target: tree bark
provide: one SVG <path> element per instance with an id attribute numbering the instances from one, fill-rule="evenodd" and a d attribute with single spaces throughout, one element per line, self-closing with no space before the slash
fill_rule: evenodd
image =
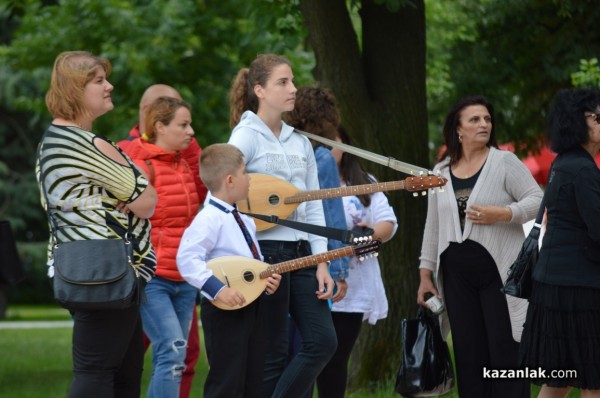
<path id="1" fill-rule="evenodd" d="M 300 6 L 317 62 L 315 76 L 322 86 L 331 89 L 337 98 L 344 125 L 353 138 L 353 145 L 385 156 L 389 156 L 422 167 L 429 168 L 425 87 L 425 21 L 423 0 L 415 1 L 394 13 L 371 0 L 362 0 L 359 13 L 362 29 L 361 40 L 353 28 L 346 0 L 301 0 Z M 416 313 L 416 290 L 418 286 L 418 262 L 427 203 L 424 197 L 415 198 L 407 192 L 395 191 L 387 194 L 397 216 L 399 226 L 395 237 L 383 246 L 379 259 L 389 304 L 388 318 L 372 326 L 364 326 L 354 351 L 350 379 L 353 387 L 367 387 L 390 379 L 398 369 L 400 356 L 400 319 Z M 403 180 L 408 175 L 363 160 L 363 165 L 381 181 Z"/>

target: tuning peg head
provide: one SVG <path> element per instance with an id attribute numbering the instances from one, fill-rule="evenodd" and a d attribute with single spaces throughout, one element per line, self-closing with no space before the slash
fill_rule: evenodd
<path id="1" fill-rule="evenodd" d="M 421 194 L 421 196 L 426 196 L 427 192 L 426 191 L 422 191 Z"/>
<path id="2" fill-rule="evenodd" d="M 417 192 L 413 192 L 413 196 L 416 197 L 418 197 L 418 193 Z"/>

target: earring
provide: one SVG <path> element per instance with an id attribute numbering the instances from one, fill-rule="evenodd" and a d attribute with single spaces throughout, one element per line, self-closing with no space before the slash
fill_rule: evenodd
<path id="1" fill-rule="evenodd" d="M 459 135 L 458 138 L 458 142 L 461 143 L 462 143 L 463 139 L 462 140 L 462 135 Z"/>

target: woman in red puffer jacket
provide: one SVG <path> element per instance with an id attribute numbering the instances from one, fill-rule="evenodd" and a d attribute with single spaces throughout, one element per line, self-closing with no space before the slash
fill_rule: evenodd
<path id="1" fill-rule="evenodd" d="M 156 277 L 145 287 L 147 302 L 141 306 L 141 314 L 145 332 L 152 344 L 153 354 L 153 368 L 151 381 L 148 390 L 148 397 L 177 398 L 182 373 L 185 368 L 186 342 L 190 327 L 197 291 L 180 276 L 176 263 L 176 255 L 183 232 L 192 221 L 199 209 L 200 204 L 193 176 L 187 163 L 181 156 L 181 151 L 188 147 L 194 134 L 191 124 L 190 106 L 184 101 L 168 97 L 160 97 L 150 105 L 146 118 L 145 135 L 135 140 L 127 147 L 126 152 L 140 168 L 144 170 L 158 193 L 158 202 L 154 214 L 150 219 L 152 227 L 151 238 L 157 257 Z"/>

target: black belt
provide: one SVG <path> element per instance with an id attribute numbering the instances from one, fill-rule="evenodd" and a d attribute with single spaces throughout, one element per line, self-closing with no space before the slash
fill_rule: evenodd
<path id="1" fill-rule="evenodd" d="M 306 240 L 291 241 L 269 240 L 258 240 L 259 244 L 261 247 L 279 247 L 286 250 L 297 250 L 304 249 L 310 251 L 311 247 L 310 246 L 310 242 Z"/>

